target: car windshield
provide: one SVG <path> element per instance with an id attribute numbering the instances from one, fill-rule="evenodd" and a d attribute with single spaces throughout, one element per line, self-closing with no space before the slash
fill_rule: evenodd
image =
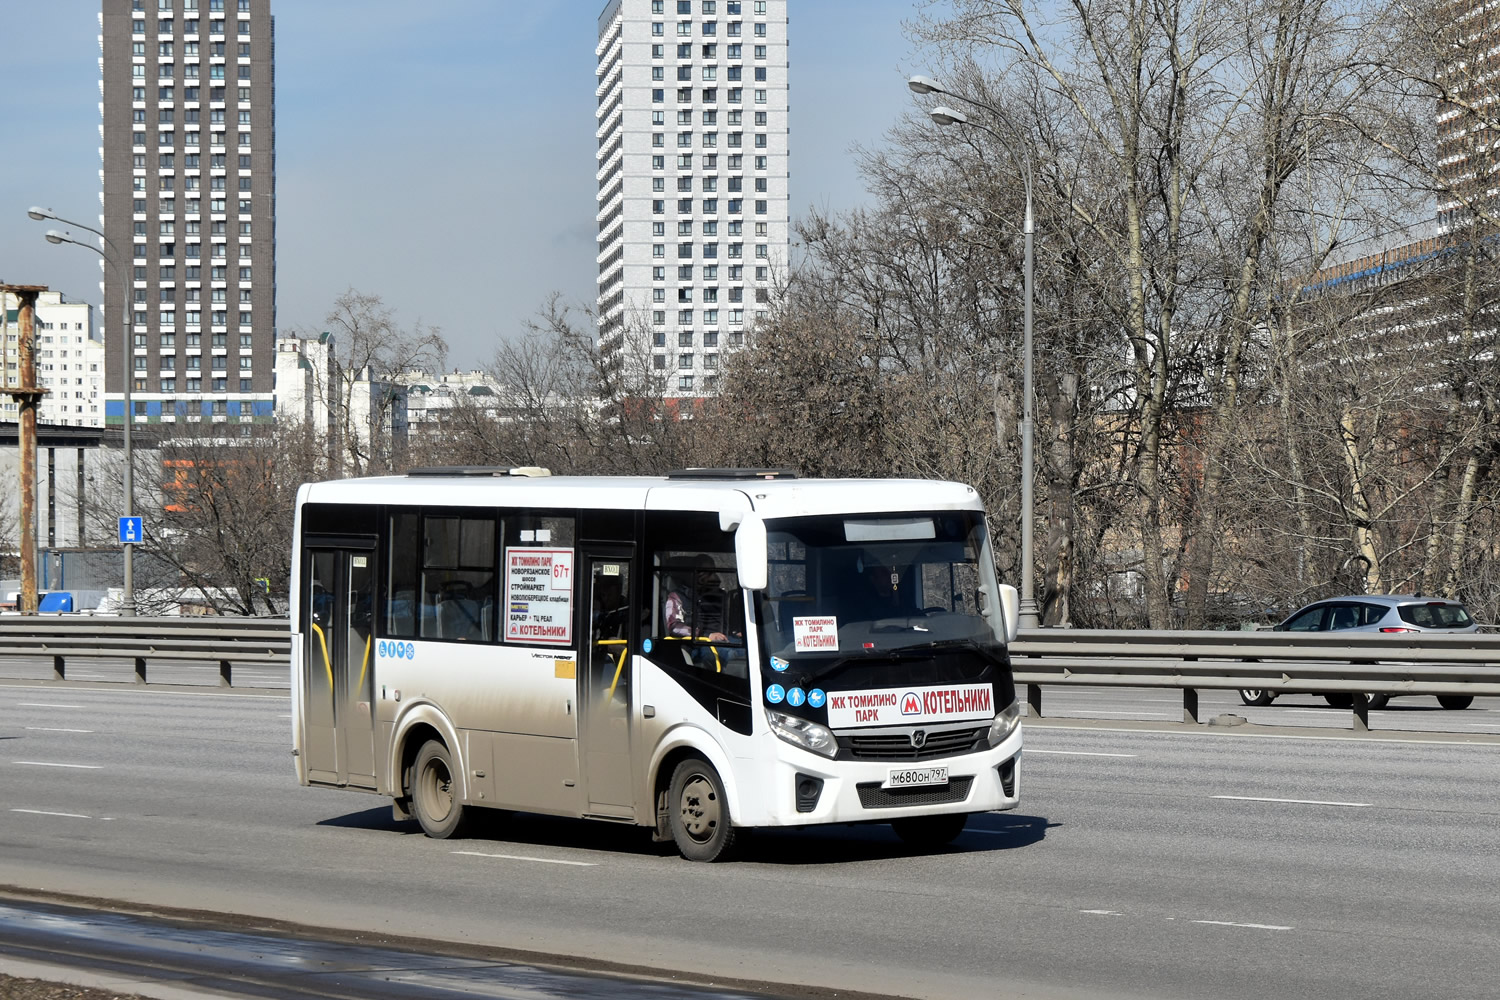
<path id="1" fill-rule="evenodd" d="M 1472 624 L 1472 619 L 1461 604 L 1430 602 L 1422 604 L 1411 604 L 1399 606 L 1398 612 L 1401 619 L 1407 623 L 1426 628 L 1464 628 Z"/>
<path id="2" fill-rule="evenodd" d="M 769 588 L 757 595 L 761 639 L 765 654 L 782 660 L 898 653 L 907 650 L 1000 645 L 1004 636 L 1003 617 L 982 513 L 973 510 L 913 514 L 813 516 L 768 521 Z"/>

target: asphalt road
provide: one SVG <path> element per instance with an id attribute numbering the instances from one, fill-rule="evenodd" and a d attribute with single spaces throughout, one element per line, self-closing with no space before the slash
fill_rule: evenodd
<path id="1" fill-rule="evenodd" d="M 497 819 L 468 840 L 435 842 L 392 820 L 384 799 L 295 785 L 285 694 L 0 684 L 0 885 L 277 919 L 374 935 L 437 939 L 761 982 L 930 997 L 1240 997 L 1493 998 L 1499 977 L 1500 742 L 1500 699 L 1482 699 L 1466 713 L 1394 705 L 1371 718 L 1449 728 L 1455 736 L 1357 739 L 1331 730 L 1349 715 L 1294 697 L 1263 710 L 1205 700 L 1205 718 L 1222 710 L 1330 731 L 1154 728 L 1132 720 L 1181 718 L 1175 692 L 1067 691 L 1048 695 L 1048 713 L 1088 712 L 1105 721 L 1028 724 L 1020 812 L 975 817 L 953 850 L 926 855 L 909 852 L 882 825 L 773 833 L 755 837 L 744 860 L 724 866 L 689 865 L 629 828 L 524 816 Z"/>

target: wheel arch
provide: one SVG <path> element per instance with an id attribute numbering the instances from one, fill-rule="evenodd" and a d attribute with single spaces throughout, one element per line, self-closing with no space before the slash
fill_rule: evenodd
<path id="1" fill-rule="evenodd" d="M 684 725 L 673 730 L 664 737 L 654 752 L 648 771 L 650 799 L 654 815 L 658 815 L 658 807 L 663 795 L 668 791 L 674 770 L 681 761 L 690 757 L 700 757 L 706 760 L 715 768 L 723 785 L 732 824 L 739 825 L 743 814 L 741 800 L 729 756 L 710 735 L 695 727 Z"/>
<path id="2" fill-rule="evenodd" d="M 432 738 L 444 744 L 453 760 L 453 769 L 459 782 L 459 802 L 468 801 L 468 777 L 463 750 L 457 731 L 443 713 L 432 703 L 418 703 L 410 707 L 397 722 L 395 737 L 392 741 L 391 754 L 389 762 L 393 796 L 398 799 L 407 798 L 406 776 L 423 744 Z"/>

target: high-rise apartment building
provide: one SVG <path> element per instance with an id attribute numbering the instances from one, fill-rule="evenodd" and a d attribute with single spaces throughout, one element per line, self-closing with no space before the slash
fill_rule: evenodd
<path id="1" fill-rule="evenodd" d="M 789 244 L 788 181 L 788 77 L 786 0 L 611 0 L 600 15 L 597 55 L 598 303 L 601 351 L 625 364 L 642 363 L 666 377 L 668 391 L 685 395 L 712 390 L 724 355 L 743 345 L 753 322 L 765 312 L 776 277 L 784 272 Z"/>
<path id="2" fill-rule="evenodd" d="M 69 301 L 59 291 L 45 291 L 36 300 L 35 337 L 36 384 L 47 391 L 38 402 L 37 416 L 38 424 L 81 427 L 103 427 L 104 409 L 104 351 L 102 342 L 95 336 L 93 307 L 87 303 Z M 14 384 L 18 379 L 18 302 L 8 292 L 0 298 L 5 312 L 0 317 L 0 352 L 4 356 L 5 383 Z M 19 409 L 11 397 L 0 398 L 0 421 L 17 421 Z"/>
<path id="3" fill-rule="evenodd" d="M 1500 21 L 1491 5 L 1473 0 L 1452 0 L 1439 6 L 1434 15 L 1441 29 L 1433 36 L 1441 46 L 1434 52 L 1436 80 L 1454 100 L 1438 102 L 1436 121 L 1436 150 L 1438 177 L 1441 187 L 1437 196 L 1437 219 L 1444 232 L 1466 225 L 1482 210 L 1492 216 L 1500 213 L 1500 143 L 1495 137 L 1500 120 L 1495 110 L 1500 88 L 1494 73 L 1495 49 L 1500 36 Z"/>
<path id="4" fill-rule="evenodd" d="M 274 30 L 269 0 L 104 0 L 100 17 L 102 224 L 121 276 L 105 268 L 106 422 L 115 426 L 124 420 L 122 391 L 128 375 L 135 423 L 217 417 L 233 423 L 273 420 L 273 372 L 275 356 L 275 261 Z M 129 344 L 119 334 L 120 316 L 128 314 Z"/>

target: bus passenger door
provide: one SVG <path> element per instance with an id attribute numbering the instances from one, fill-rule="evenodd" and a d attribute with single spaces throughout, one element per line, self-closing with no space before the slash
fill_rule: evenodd
<path id="1" fill-rule="evenodd" d="M 307 604 L 303 610 L 304 634 L 304 742 L 309 780 L 320 783 L 375 788 L 373 740 L 373 639 L 375 554 L 374 543 L 352 538 L 346 547 L 306 547 Z"/>
<path id="2" fill-rule="evenodd" d="M 589 814 L 630 818 L 634 815 L 630 723 L 635 692 L 632 665 L 633 620 L 632 561 L 628 554 L 609 556 L 585 554 L 587 631 L 584 657 L 587 665 L 581 675 L 584 689 L 579 698 L 583 708 L 582 728 L 588 810 Z"/>

